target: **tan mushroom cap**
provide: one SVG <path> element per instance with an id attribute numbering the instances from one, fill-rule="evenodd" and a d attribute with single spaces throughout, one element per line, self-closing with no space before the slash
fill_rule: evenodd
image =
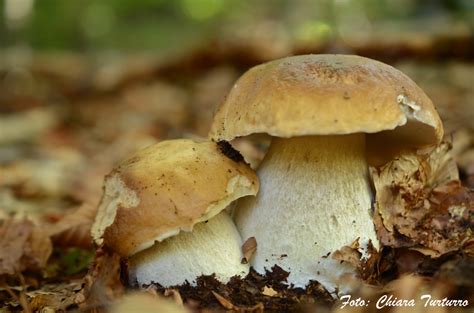
<path id="1" fill-rule="evenodd" d="M 157 241 L 161 241 L 182 231 L 191 231 L 196 223 L 210 219 L 224 209 L 230 202 L 241 197 L 256 194 L 259 187 L 258 179 L 255 173 L 248 165 L 236 158 L 231 159 L 222 152 L 222 147 L 213 142 L 196 142 L 184 139 L 161 142 L 139 151 L 130 158 L 122 163 L 106 177 L 103 197 L 92 230 L 92 235 L 97 244 L 104 243 L 123 256 L 128 256 L 152 246 Z"/>
<path id="2" fill-rule="evenodd" d="M 302 55 L 275 60 L 252 68 L 243 75 L 233 87 L 224 103 L 220 107 L 215 116 L 209 135 L 213 140 L 230 140 L 255 133 L 265 133 L 279 137 L 290 137 L 308 135 L 329 135 L 359 133 L 379 133 L 411 142 L 416 146 L 440 142 L 443 135 L 442 123 L 430 99 L 409 77 L 389 65 L 364 57 L 349 55 Z"/>

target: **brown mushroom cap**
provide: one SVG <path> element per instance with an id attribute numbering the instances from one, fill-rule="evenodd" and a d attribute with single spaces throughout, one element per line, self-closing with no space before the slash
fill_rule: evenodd
<path id="1" fill-rule="evenodd" d="M 259 185 L 257 176 L 249 166 L 243 162 L 237 162 L 222 153 L 218 144 L 211 142 L 196 142 L 184 139 L 161 142 L 139 151 L 112 171 L 105 179 L 104 193 L 92 231 L 93 238 L 99 244 L 104 243 L 122 255 L 128 256 L 152 246 L 156 242 L 178 234 L 181 230 L 190 231 L 196 223 L 210 219 L 224 209 L 229 203 L 238 198 L 257 193 Z"/>
<path id="2" fill-rule="evenodd" d="M 303 55 L 280 59 L 257 66 L 246 72 L 236 83 L 225 101 L 220 107 L 215 116 L 209 135 L 214 140 L 230 140 L 255 133 L 266 133 L 274 136 L 286 138 L 307 135 L 329 135 L 359 133 L 380 133 L 396 139 L 407 141 L 415 146 L 438 143 L 444 134 L 441 121 L 430 99 L 411 79 L 393 67 L 377 61 L 362 57 L 350 55 Z"/>

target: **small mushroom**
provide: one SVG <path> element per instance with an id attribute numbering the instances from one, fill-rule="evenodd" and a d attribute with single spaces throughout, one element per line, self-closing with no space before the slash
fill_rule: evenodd
<path id="1" fill-rule="evenodd" d="M 350 264 L 342 264 L 328 255 L 359 238 L 360 247 L 363 257 L 367 257 L 367 246 L 370 240 L 377 249 L 379 245 L 372 219 L 374 199 L 368 172 L 369 162 L 381 162 L 402 149 L 417 147 L 438 143 L 444 134 L 441 121 L 430 99 L 412 80 L 391 66 L 366 58 L 347 55 L 305 55 L 285 58 L 254 67 L 240 78 L 216 113 L 209 135 L 214 141 L 229 141 L 235 138 L 263 132 L 272 136 L 272 142 L 258 170 L 262 188 L 256 198 L 246 199 L 238 203 L 235 220 L 243 238 L 255 237 L 259 245 L 251 264 L 261 274 L 276 264 L 290 272 L 288 282 L 302 288 L 312 280 L 317 280 L 331 292 L 344 289 L 340 279 L 346 275 L 352 275 L 356 272 Z"/>
<path id="2" fill-rule="evenodd" d="M 178 285 L 188 281 L 193 284 L 197 276 L 215 274 L 220 281 L 227 282 L 233 275 L 245 276 L 249 271 L 248 265 L 241 264 L 242 255 L 241 250 L 242 240 L 233 222 L 224 210 L 232 201 L 242 197 L 256 194 L 259 187 L 258 179 L 252 169 L 245 163 L 228 157 L 221 150 L 220 146 L 212 142 L 198 142 L 182 139 L 161 142 L 139 151 L 131 157 L 123 162 L 106 177 L 104 192 L 92 230 L 92 235 L 96 243 L 105 245 L 123 256 L 129 257 L 129 276 L 131 282 L 136 282 L 140 285 L 156 282 L 164 286 Z"/>

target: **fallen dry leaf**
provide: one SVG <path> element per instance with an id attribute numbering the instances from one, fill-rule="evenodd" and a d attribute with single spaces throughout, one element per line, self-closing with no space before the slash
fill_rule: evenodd
<path id="1" fill-rule="evenodd" d="M 381 257 L 381 253 L 374 247 L 370 240 L 363 254 L 359 244 L 359 237 L 349 246 L 345 246 L 335 251 L 331 254 L 331 258 L 339 261 L 348 263 L 355 267 L 358 273 L 358 276 L 364 280 L 370 281 L 378 276 L 377 267 Z"/>
<path id="2" fill-rule="evenodd" d="M 471 238 L 464 244 L 463 249 L 463 253 L 471 257 L 474 257 L 474 238 Z"/>
<path id="3" fill-rule="evenodd" d="M 92 239 L 90 235 L 90 231 L 96 214 L 97 206 L 89 203 L 84 203 L 75 211 L 67 215 L 58 222 L 49 228 L 48 232 L 52 239 L 55 246 L 66 247 L 93 248 Z"/>
<path id="4" fill-rule="evenodd" d="M 228 300 L 214 291 L 212 291 L 212 293 L 221 305 L 225 308 L 229 310 L 230 310 L 234 309 L 234 305 Z"/>
<path id="5" fill-rule="evenodd" d="M 349 246 L 344 246 L 338 250 L 334 251 L 331 255 L 332 258 L 336 260 L 345 262 L 350 264 L 357 268 L 361 266 L 362 259 L 362 253 L 358 250 L 359 248 L 359 238 L 358 238 Z"/>
<path id="6" fill-rule="evenodd" d="M 243 257 L 241 261 L 242 264 L 246 264 L 249 263 L 250 260 L 257 248 L 257 242 L 255 237 L 251 237 L 247 239 L 242 246 L 242 249 Z"/>
<path id="7" fill-rule="evenodd" d="M 27 270 L 32 271 L 43 269 L 52 252 L 52 244 L 44 228 L 35 225 L 30 221 L 26 220 L 17 221 L 9 219 L 1 221 L 0 230 L 0 275 L 6 274 L 11 275 Z"/>
<path id="8" fill-rule="evenodd" d="M 41 289 L 31 291 L 26 293 L 30 307 L 35 312 L 46 312 L 47 310 L 51 310 L 55 311 L 60 310 L 64 311 L 70 309 L 76 305 L 75 302 L 76 295 L 81 288 L 82 280 L 77 280 L 66 283 L 58 284 L 48 284 L 41 287 Z"/>
<path id="9" fill-rule="evenodd" d="M 99 309 L 110 304 L 123 295 L 124 291 L 124 287 L 120 279 L 121 261 L 118 255 L 105 249 L 101 246 L 96 252 L 95 258 L 93 264 L 88 273 L 84 278 L 83 282 L 84 286 L 80 293 L 76 296 L 76 302 L 81 310 Z"/>
<path id="10" fill-rule="evenodd" d="M 24 221 L 15 223 L 10 220 L 4 220 L 0 230 L 0 274 L 13 274 L 20 271 L 20 266 L 19 261 L 23 254 L 25 246 L 32 228 L 32 224 L 24 219 Z"/>
<path id="11" fill-rule="evenodd" d="M 374 221 L 379 238 L 384 245 L 394 247 L 409 247 L 428 255 L 435 257 L 461 249 L 464 243 L 473 236 L 474 216 L 474 193 L 461 185 L 454 162 L 449 153 L 450 144 L 444 143 L 427 154 L 413 153 L 405 153 L 385 165 L 378 168 L 371 168 L 371 173 L 376 192 L 376 211 L 374 215 Z"/>

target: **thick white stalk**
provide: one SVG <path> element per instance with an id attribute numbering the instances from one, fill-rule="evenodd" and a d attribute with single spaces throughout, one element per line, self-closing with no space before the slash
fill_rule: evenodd
<path id="1" fill-rule="evenodd" d="M 353 274 L 354 270 L 351 266 L 332 259 L 327 255 L 338 249 L 353 242 L 357 237 L 362 247 L 366 245 L 370 238 L 377 249 L 378 243 L 371 216 L 372 197 L 365 154 L 365 134 L 359 134 L 332 136 L 306 136 L 290 138 L 274 138 L 265 158 L 257 171 L 262 185 L 256 198 L 245 198 L 237 206 L 235 220 L 243 240 L 255 235 L 257 242 L 257 250 L 251 263 L 258 272 L 263 273 L 275 264 L 290 272 L 288 282 L 302 288 L 311 280 L 317 280 L 331 292 L 348 289 L 339 284 L 340 278 L 346 274 Z"/>
<path id="2" fill-rule="evenodd" d="M 241 250 L 242 240 L 233 222 L 226 212 L 222 212 L 206 222 L 196 224 L 191 232 L 184 232 L 158 243 L 151 247 L 131 257 L 129 263 L 129 276 L 131 284 L 136 282 L 140 285 L 156 282 L 165 287 L 183 284 L 186 280 L 194 286 L 196 282 L 196 278 L 202 275 L 208 275 L 215 274 L 218 280 L 225 283 L 232 277 L 237 275 L 243 277 L 248 274 L 249 268 L 248 264 L 241 264 L 242 255 Z"/>

